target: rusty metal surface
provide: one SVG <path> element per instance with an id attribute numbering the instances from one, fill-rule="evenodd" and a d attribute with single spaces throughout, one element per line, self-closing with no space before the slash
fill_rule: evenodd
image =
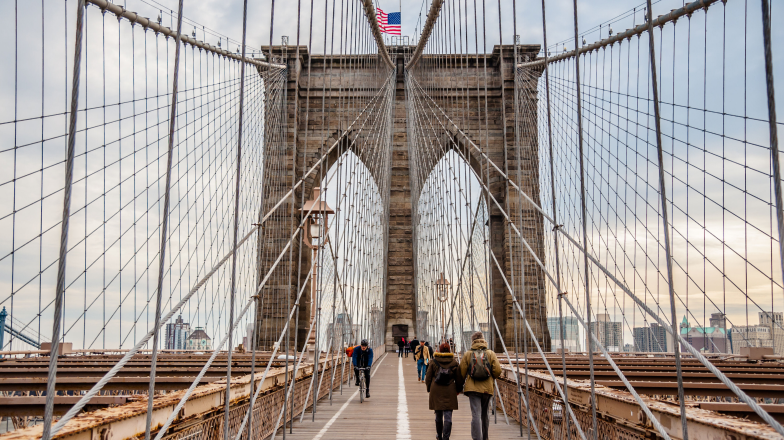
<path id="1" fill-rule="evenodd" d="M 99 429 L 109 429 L 118 437 L 119 433 L 137 432 L 146 414 L 146 396 L 133 390 L 145 391 L 149 383 L 149 354 L 134 356 L 125 369 L 106 388 L 118 396 L 97 396 L 87 408 L 93 412 L 84 413 L 72 421 L 62 433 L 62 437 L 91 439 L 97 438 Z M 596 362 L 597 390 L 597 411 L 601 414 L 598 431 L 604 438 L 634 439 L 656 438 L 653 427 L 606 362 Z M 655 399 L 660 395 L 673 395 L 676 389 L 674 363 L 671 356 L 633 356 L 620 354 L 613 357 L 660 421 L 675 439 L 679 437 L 680 414 L 677 403 Z M 695 436 L 707 438 L 759 439 L 780 438 L 771 428 L 754 420 L 754 415 L 743 403 L 687 401 L 688 428 Z M 222 409 L 226 367 L 225 356 L 219 356 L 215 367 L 209 371 L 167 436 L 172 440 L 184 438 L 209 440 L 223 431 L 222 418 L 217 415 Z M 171 391 L 155 399 L 154 421 L 163 422 L 202 366 L 208 355 L 189 353 L 166 353 L 161 356 L 156 381 L 158 389 Z M 79 397 L 79 390 L 88 388 L 121 356 L 116 354 L 79 354 L 60 357 L 58 361 L 58 390 L 70 390 L 67 395 L 56 397 L 55 413 L 64 413 Z M 751 395 L 784 398 L 784 365 L 774 361 L 754 361 L 718 358 L 713 361 Z M 545 367 L 540 356 L 529 356 L 531 401 L 531 409 L 543 439 L 566 438 L 565 424 L 553 410 L 556 392 L 550 374 L 537 370 Z M 0 361 L 0 390 L 25 391 L 45 389 L 46 356 Z M 570 402 L 584 429 L 589 429 L 591 424 L 587 356 L 570 354 L 566 359 Z M 692 396 L 728 395 L 728 391 L 694 360 L 686 358 L 684 362 L 684 376 L 687 393 Z M 232 360 L 232 399 L 237 401 L 231 414 L 247 411 L 247 398 L 245 388 L 249 388 L 250 355 L 238 352 Z M 44 397 L 11 395 L 0 399 L 0 415 L 39 415 Z M 504 359 L 505 377 L 499 380 L 499 389 L 510 416 L 518 420 L 517 393 L 511 368 Z M 255 433 L 270 429 L 264 416 L 276 411 L 276 397 L 260 398 L 254 411 Z M 282 368 L 272 368 L 263 396 L 274 395 L 282 382 Z M 0 439 L 36 438 L 35 428 L 8 433 Z M 784 405 L 764 405 L 777 418 L 784 418 Z M 561 371 L 560 355 L 547 358 L 556 371 Z M 269 359 L 268 355 L 257 355 L 257 372 Z M 311 376 L 311 365 L 302 370 L 300 378 Z M 572 426 L 571 438 L 578 438 Z M 298 411 L 303 402 L 297 402 Z"/>
<path id="2" fill-rule="evenodd" d="M 71 391 L 76 392 L 88 390 L 110 370 L 123 355 L 117 354 L 89 354 L 75 353 L 58 358 L 57 381 L 56 390 L 66 392 Z M 33 392 L 46 390 L 49 356 L 39 357 L 0 359 L 0 391 L 14 393 L 29 391 Z M 211 355 L 201 353 L 162 353 L 156 366 L 156 390 L 174 391 L 188 388 Z M 103 390 L 110 391 L 146 391 L 149 387 L 151 358 L 150 354 L 136 354 L 126 365 L 107 385 Z M 226 353 L 220 353 L 210 369 L 200 381 L 200 385 L 211 383 L 226 377 Z M 232 377 L 240 377 L 251 373 L 251 355 L 246 353 L 236 353 L 232 359 Z M 256 358 L 256 371 L 263 370 L 270 358 L 269 353 L 259 353 Z M 6 416 L 15 410 L 0 403 L 0 416 Z M 284 365 L 284 360 L 274 360 L 272 367 L 280 367 Z"/>
<path id="3" fill-rule="evenodd" d="M 629 391 L 611 388 L 596 384 L 596 409 L 599 416 L 599 438 L 638 440 L 658 437 L 650 421 L 646 418 Z M 689 405 L 686 411 L 690 438 L 721 439 L 782 439 L 769 425 Z M 547 372 L 531 371 L 528 377 L 532 414 L 543 439 L 566 439 L 567 435 L 563 422 L 552 416 L 557 393 L 552 377 Z M 584 431 L 591 429 L 591 408 L 590 383 L 586 380 L 569 379 L 567 384 L 570 403 Z M 680 410 L 676 402 L 662 401 L 643 395 L 644 401 L 672 438 L 681 438 Z M 502 378 L 498 382 L 500 394 L 510 415 L 520 422 L 516 409 L 518 397 L 514 379 L 514 370 L 504 362 Z M 571 439 L 580 438 L 572 426 Z M 557 376 L 557 381 L 563 385 L 564 379 Z M 529 420 L 523 420 L 524 425 L 528 426 Z M 525 384 L 525 375 L 520 377 Z M 523 414 L 528 410 L 523 406 Z"/>
<path id="4" fill-rule="evenodd" d="M 645 355 L 626 353 L 613 354 L 613 359 L 629 381 L 641 394 L 656 395 L 673 395 L 677 393 L 677 375 L 673 356 L 665 354 Z M 715 357 L 712 362 L 726 375 L 745 392 L 754 397 L 775 398 L 784 396 L 784 364 L 775 360 L 750 360 L 742 358 L 729 358 Z M 684 356 L 683 361 L 683 379 L 686 392 L 690 396 L 731 397 L 735 395 L 696 359 Z M 611 388 L 626 390 L 618 376 L 606 360 L 596 358 L 594 368 L 594 373 L 597 383 Z M 570 380 L 588 380 L 590 376 L 587 354 L 571 354 L 565 358 L 567 375 Z M 540 355 L 528 355 L 528 368 L 546 374 L 546 368 Z M 561 372 L 563 364 L 559 354 L 547 355 L 547 360 L 554 371 Z M 520 354 L 520 364 L 522 369 L 525 356 Z"/>
<path id="5" fill-rule="evenodd" d="M 46 396 L 15 396 L 13 397 L 0 397 L 0 416 L 6 417 L 39 416 L 43 416 Z M 134 400 L 139 400 L 145 396 L 135 396 L 118 395 L 114 396 L 94 396 L 87 405 L 88 411 L 95 410 L 109 406 L 125 404 Z M 82 397 L 80 396 L 56 396 L 54 399 L 54 415 L 62 415 Z"/>
<path id="6" fill-rule="evenodd" d="M 147 399 L 143 397 L 137 401 L 81 414 L 70 421 L 54 438 L 84 439 L 89 440 L 97 438 L 131 438 L 144 433 L 144 426 L 147 408 Z M 211 412 L 222 411 L 225 400 L 225 379 L 197 387 L 175 420 L 169 432 L 177 433 L 199 424 L 209 423 Z M 160 427 L 186 392 L 182 390 L 155 397 L 153 408 L 153 427 Z M 286 377 L 284 368 L 272 368 L 263 384 L 259 383 L 261 378 L 260 374 L 255 375 L 256 386 L 262 388 L 262 397 L 282 390 L 282 385 Z M 232 379 L 230 399 L 238 406 L 247 405 L 250 389 L 250 375 Z M 38 439 L 42 434 L 42 426 L 38 426 L 14 431 L 0 436 L 1 440 Z M 305 380 L 312 375 L 313 363 L 303 365 L 298 372 L 298 381 Z M 322 358 L 319 363 L 330 371 L 332 363 L 327 358 Z M 261 398 L 256 405 L 269 402 L 271 398 Z M 205 437 L 184 435 L 191 439 L 212 437 Z M 258 419 L 267 419 L 270 417 L 258 417 Z M 293 372 L 289 370 L 289 379 Z M 322 392 L 322 397 L 328 394 Z"/>

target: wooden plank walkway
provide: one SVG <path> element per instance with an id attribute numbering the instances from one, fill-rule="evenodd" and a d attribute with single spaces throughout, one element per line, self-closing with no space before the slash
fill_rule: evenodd
<path id="1" fill-rule="evenodd" d="M 327 398 L 318 404 L 314 423 L 310 413 L 306 414 L 304 422 L 300 424 L 298 416 L 293 426 L 293 434 L 286 434 L 287 440 L 370 439 L 432 440 L 436 437 L 435 430 L 434 413 L 428 409 L 428 394 L 424 383 L 416 382 L 416 366 L 412 358 L 398 358 L 396 353 L 388 353 L 382 357 L 377 357 L 370 388 L 371 398 L 360 404 L 356 387 L 344 385 L 342 396 L 339 390 L 334 391 L 332 405 Z M 459 409 L 453 413 L 452 440 L 471 440 L 470 433 L 471 414 L 467 396 L 460 395 L 459 400 Z M 510 425 L 505 424 L 503 413 L 499 410 L 496 424 L 490 415 L 491 424 L 489 434 L 490 439 L 520 439 L 520 428 L 517 422 L 510 419 Z M 279 430 L 275 438 L 282 439 L 282 430 Z M 527 431 L 523 428 L 524 439 L 528 439 Z"/>

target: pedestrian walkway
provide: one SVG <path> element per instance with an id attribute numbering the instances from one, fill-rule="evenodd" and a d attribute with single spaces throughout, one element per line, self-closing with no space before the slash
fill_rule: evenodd
<path id="1" fill-rule="evenodd" d="M 356 386 L 344 384 L 342 394 L 336 389 L 331 405 L 327 398 L 318 404 L 314 423 L 310 414 L 306 414 L 304 422 L 295 421 L 292 434 L 286 434 L 287 440 L 366 439 L 432 440 L 436 437 L 433 411 L 429 410 L 426 385 L 417 381 L 415 364 L 412 357 L 398 358 L 396 353 L 389 353 L 376 359 L 370 389 L 371 398 L 360 403 Z M 452 440 L 470 440 L 470 427 L 471 415 L 467 397 L 460 395 L 459 408 L 453 415 Z M 512 419 L 507 426 L 502 413 L 499 409 L 496 424 L 491 414 L 490 439 L 520 439 L 520 425 Z M 278 430 L 276 439 L 282 439 L 282 430 Z M 528 438 L 527 431 L 523 428 L 524 438 Z"/>

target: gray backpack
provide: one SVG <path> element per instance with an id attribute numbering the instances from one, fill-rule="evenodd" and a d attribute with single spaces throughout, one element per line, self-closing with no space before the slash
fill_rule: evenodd
<path id="1" fill-rule="evenodd" d="M 490 366 L 489 362 L 487 358 L 485 349 L 481 349 L 477 350 L 472 350 L 471 358 L 468 369 L 469 375 L 474 381 L 483 381 L 492 377 Z"/>

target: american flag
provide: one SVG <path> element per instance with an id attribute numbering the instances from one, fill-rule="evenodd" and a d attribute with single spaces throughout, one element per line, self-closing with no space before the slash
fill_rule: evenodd
<path id="1" fill-rule="evenodd" d="M 401 36 L 401 12 L 396 12 L 387 14 L 381 9 L 377 7 L 377 21 L 379 26 L 382 33 L 387 33 L 393 35 Z"/>

